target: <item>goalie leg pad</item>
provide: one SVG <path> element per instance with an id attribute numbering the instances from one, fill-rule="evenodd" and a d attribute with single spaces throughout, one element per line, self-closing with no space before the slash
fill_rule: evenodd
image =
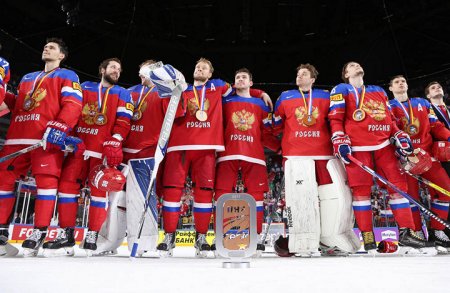
<path id="1" fill-rule="evenodd" d="M 361 244 L 360 241 L 353 231 L 354 217 L 352 207 L 352 196 L 351 191 L 347 183 L 346 173 L 341 162 L 337 159 L 333 159 L 327 162 L 327 169 L 332 179 L 333 183 L 324 185 L 318 187 L 318 192 L 320 200 L 321 228 L 321 236 L 320 240 L 323 245 L 329 247 L 336 247 L 344 252 L 353 253 L 359 250 Z"/>
<path id="2" fill-rule="evenodd" d="M 288 217 L 289 239 L 289 251 L 292 253 L 314 253 L 318 251 L 320 238 L 320 223 L 319 202 L 315 172 L 315 163 L 312 159 L 289 158 L 285 164 L 285 171 L 286 209 Z"/>
<path id="3" fill-rule="evenodd" d="M 152 172 L 154 165 L 154 158 L 144 158 L 142 159 L 133 159 L 128 162 L 129 166 L 129 174 L 127 178 L 126 197 L 127 214 L 126 212 L 128 236 L 127 237 L 128 247 L 130 251 L 137 237 L 139 223 L 145 204 L 145 197 L 147 193 Z M 158 218 L 156 193 L 154 193 L 150 198 L 150 203 L 145 215 L 145 219 L 139 243 L 139 254 L 145 251 L 155 251 L 159 235 L 158 226 Z"/>

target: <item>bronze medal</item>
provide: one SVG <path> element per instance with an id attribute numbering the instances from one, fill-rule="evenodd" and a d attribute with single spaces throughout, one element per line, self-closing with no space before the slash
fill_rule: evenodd
<path id="1" fill-rule="evenodd" d="M 302 122 L 304 125 L 309 127 L 315 124 L 316 124 L 316 118 L 313 117 L 313 115 L 307 115 L 303 117 Z"/>
<path id="2" fill-rule="evenodd" d="M 412 124 L 408 124 L 406 127 L 406 132 L 411 135 L 413 136 L 414 135 L 418 134 L 419 130 L 419 129 L 416 125 Z"/>
<path id="3" fill-rule="evenodd" d="M 134 111 L 133 114 L 132 119 L 133 121 L 137 121 L 141 119 L 142 115 L 142 111 L 138 109 Z"/>
<path id="4" fill-rule="evenodd" d="M 23 103 L 23 109 L 27 111 L 30 111 L 33 107 L 34 109 L 35 102 L 36 102 L 33 98 L 28 95 L 26 95 L 26 96 Z"/>
<path id="5" fill-rule="evenodd" d="M 198 120 L 202 122 L 206 121 L 208 117 L 206 112 L 202 110 L 197 110 L 195 115 L 197 119 Z"/>
<path id="6" fill-rule="evenodd" d="M 353 113 L 353 118 L 354 120 L 359 122 L 363 120 L 364 120 L 366 115 L 364 110 L 360 109 L 356 109 Z"/>
<path id="7" fill-rule="evenodd" d="M 97 113 L 94 118 L 95 124 L 100 125 L 105 125 L 107 123 L 107 119 L 106 115 L 105 115 L 102 113 Z"/>

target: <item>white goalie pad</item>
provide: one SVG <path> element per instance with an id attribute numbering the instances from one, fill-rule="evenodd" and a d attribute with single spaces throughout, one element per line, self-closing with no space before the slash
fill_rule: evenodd
<path id="1" fill-rule="evenodd" d="M 320 234 L 320 223 L 319 202 L 316 178 L 315 173 L 315 164 L 313 160 L 309 159 L 293 158 L 289 158 L 285 163 L 285 188 L 286 210 L 288 219 L 289 239 L 289 251 L 292 253 L 304 254 L 302 253 L 317 253 L 319 248 Z"/>
<path id="2" fill-rule="evenodd" d="M 354 216 L 352 208 L 352 196 L 351 191 L 347 183 L 347 176 L 344 168 L 340 160 L 333 159 L 327 162 L 327 169 L 332 179 L 333 183 L 319 186 L 318 189 L 320 201 L 321 225 L 321 236 L 320 240 L 322 244 L 331 248 L 336 247 L 342 251 L 350 253 L 354 253 L 359 250 L 361 244 L 360 241 L 353 231 L 354 220 Z"/>
<path id="3" fill-rule="evenodd" d="M 154 158 L 145 158 L 143 159 L 134 159 L 129 161 L 130 172 L 127 178 L 126 196 L 127 212 L 127 228 L 128 234 L 127 238 L 128 246 L 130 252 L 136 239 L 138 231 L 139 223 L 144 208 L 145 198 L 149 185 L 151 175 L 154 165 Z M 158 221 L 157 200 L 155 192 L 154 195 L 150 199 L 150 203 L 146 213 L 142 232 L 140 237 L 138 254 L 141 254 L 145 251 L 155 251 L 159 235 L 157 219 Z"/>
<path id="4" fill-rule="evenodd" d="M 114 251 L 122 244 L 126 235 L 126 218 L 125 195 L 124 190 L 119 192 L 112 192 L 108 194 L 109 201 L 109 205 L 106 218 L 99 232 L 97 243 L 97 249 L 94 254 L 106 254 L 107 252 Z"/>

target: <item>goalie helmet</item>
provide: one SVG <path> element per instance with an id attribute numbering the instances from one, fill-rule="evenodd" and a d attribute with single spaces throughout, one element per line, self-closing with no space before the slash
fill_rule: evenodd
<path id="1" fill-rule="evenodd" d="M 432 166 L 432 161 L 430 155 L 425 151 L 420 148 L 416 148 L 418 149 L 415 149 L 412 155 L 405 158 L 407 159 L 401 162 L 401 165 L 402 169 L 414 175 L 419 175 L 429 170 Z"/>
<path id="2" fill-rule="evenodd" d="M 95 187 L 100 190 L 108 192 L 114 192 L 121 191 L 126 181 L 125 176 L 120 171 L 113 167 L 106 166 L 102 164 L 97 166 L 93 168 L 89 175 L 90 183 Z"/>
<path id="3" fill-rule="evenodd" d="M 446 141 L 437 141 L 433 143 L 432 151 L 433 157 L 437 159 L 438 161 L 445 162 L 450 161 L 450 142 Z"/>
<path id="4" fill-rule="evenodd" d="M 280 235 L 278 239 L 274 242 L 274 250 L 277 255 L 281 257 L 289 257 L 294 256 L 294 253 L 291 253 L 290 254 L 288 245 L 289 241 L 289 236 L 286 238 Z"/>

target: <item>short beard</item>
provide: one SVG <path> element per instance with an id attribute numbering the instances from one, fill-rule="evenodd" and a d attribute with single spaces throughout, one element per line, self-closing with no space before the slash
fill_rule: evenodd
<path id="1" fill-rule="evenodd" d="M 110 75 L 105 75 L 103 76 L 104 80 L 113 85 L 114 85 L 119 81 L 117 80 L 112 79 Z"/>

